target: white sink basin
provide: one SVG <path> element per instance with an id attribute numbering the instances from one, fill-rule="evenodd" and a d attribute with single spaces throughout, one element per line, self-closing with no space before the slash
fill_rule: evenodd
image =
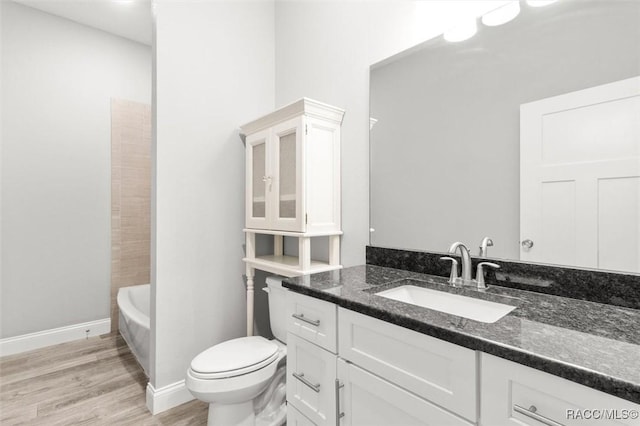
<path id="1" fill-rule="evenodd" d="M 449 293 L 410 285 L 404 285 L 398 287 L 376 293 L 376 295 L 446 313 L 486 323 L 493 323 L 512 311 L 516 307 L 508 305 Z"/>

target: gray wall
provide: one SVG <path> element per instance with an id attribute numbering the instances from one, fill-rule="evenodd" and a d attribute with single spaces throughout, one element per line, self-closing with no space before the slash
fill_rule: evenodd
<path id="1" fill-rule="evenodd" d="M 110 257 L 110 97 L 116 97 L 149 103 L 151 96 L 151 52 L 149 47 L 11 2 L 3 2 L 1 27 L 2 51 L 2 234 L 1 337 L 9 337 L 109 317 Z"/>
<path id="2" fill-rule="evenodd" d="M 161 0 L 156 5 L 155 65 L 155 102 L 156 114 L 154 198 L 152 202 L 152 242 L 151 383 L 157 389 L 182 380 L 192 358 L 210 345 L 245 334 L 246 314 L 243 254 L 244 233 L 244 149 L 237 127 L 274 109 L 274 49 L 273 2 L 180 2 Z"/>
<path id="3" fill-rule="evenodd" d="M 415 19 L 419 14 L 418 6 L 426 6 L 427 11 L 437 17 L 443 15 L 446 2 L 404 1 L 340 1 L 311 0 L 307 1 L 277 1 L 275 6 L 276 58 L 276 108 L 304 96 L 313 98 L 345 109 L 342 131 L 341 167 L 342 175 L 342 226 L 344 234 L 341 240 L 341 262 L 345 267 L 365 263 L 365 247 L 369 241 L 369 68 L 371 64 L 409 48 L 441 32 L 442 20 L 429 17 L 424 21 Z M 322 242 L 311 248 L 325 249 Z M 296 247 L 284 246 L 294 252 Z"/>
<path id="4" fill-rule="evenodd" d="M 371 224 L 375 229 L 370 242 L 379 246 L 445 251 L 454 240 L 465 241 L 474 251 L 484 235 L 491 236 L 496 244 L 490 251 L 491 257 L 519 258 L 519 104 L 623 79 L 640 74 L 640 3 L 628 1 L 573 1 L 536 9 L 523 7 L 523 12 L 513 21 L 501 27 L 481 27 L 475 38 L 459 43 L 449 43 L 440 38 L 427 42 L 418 50 L 373 68 L 371 74 L 371 115 L 379 121 L 371 131 Z"/>
<path id="5" fill-rule="evenodd" d="M 368 31 L 368 7 L 365 3 L 351 2 L 276 2 L 276 106 L 281 106 L 305 96 L 346 109 L 342 130 L 342 226 L 344 233 L 341 242 L 341 260 L 343 265 L 348 266 L 364 263 L 364 248 L 368 239 L 367 223 L 368 219 L 368 166 L 367 162 L 368 138 L 368 109 L 367 100 L 369 53 L 367 49 Z"/>

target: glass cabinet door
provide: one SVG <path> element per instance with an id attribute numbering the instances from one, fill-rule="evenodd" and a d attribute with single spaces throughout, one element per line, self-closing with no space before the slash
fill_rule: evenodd
<path id="1" fill-rule="evenodd" d="M 247 190 L 246 209 L 247 213 L 246 222 L 246 227 L 257 228 L 267 228 L 269 204 L 268 197 L 268 192 L 272 183 L 272 177 L 268 171 L 268 131 L 252 135 L 247 138 Z"/>
<path id="2" fill-rule="evenodd" d="M 304 231 L 303 215 L 301 201 L 301 163 L 302 154 L 301 149 L 302 134 L 304 130 L 301 117 L 276 126 L 273 133 L 274 159 L 274 173 L 277 178 L 274 182 L 276 188 L 274 204 L 274 228 L 279 230 L 298 231 Z"/>
<path id="3" fill-rule="evenodd" d="M 279 142 L 279 201 L 279 208 L 278 210 L 280 218 L 295 218 L 296 214 L 296 134 L 295 131 L 286 135 L 280 137 Z"/>

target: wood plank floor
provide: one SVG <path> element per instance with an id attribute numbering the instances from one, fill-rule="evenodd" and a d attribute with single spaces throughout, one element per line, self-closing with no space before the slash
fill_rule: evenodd
<path id="1" fill-rule="evenodd" d="M 146 407 L 145 393 L 147 379 L 123 339 L 116 333 L 100 336 L 0 358 L 0 425 L 9 425 L 206 425 L 208 404 L 198 401 L 193 401 L 152 417 Z"/>

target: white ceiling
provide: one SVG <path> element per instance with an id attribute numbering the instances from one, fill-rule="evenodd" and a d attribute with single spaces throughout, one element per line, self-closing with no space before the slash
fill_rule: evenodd
<path id="1" fill-rule="evenodd" d="M 152 32 L 152 16 L 150 0 L 13 0 L 13 1 L 89 26 L 151 46 Z"/>

